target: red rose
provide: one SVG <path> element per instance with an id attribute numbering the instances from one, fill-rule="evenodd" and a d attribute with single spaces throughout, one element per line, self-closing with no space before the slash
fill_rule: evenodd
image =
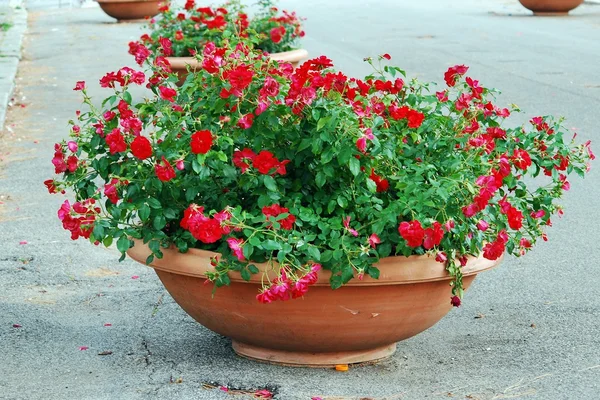
<path id="1" fill-rule="evenodd" d="M 282 207 L 278 204 L 274 204 L 268 207 L 266 206 L 261 209 L 263 213 L 267 218 L 272 217 L 276 217 L 284 213 L 289 213 L 289 208 Z M 287 217 L 278 221 L 282 229 L 288 230 L 292 230 L 296 219 L 295 215 L 289 214 Z"/>
<path id="2" fill-rule="evenodd" d="M 257 155 L 249 148 L 244 148 L 246 149 L 235 151 L 233 154 L 233 162 L 235 166 L 241 168 L 243 174 L 250 166 L 250 164 Z"/>
<path id="3" fill-rule="evenodd" d="M 245 65 L 240 65 L 235 68 L 228 73 L 227 78 L 231 86 L 231 92 L 235 94 L 239 93 L 238 98 L 240 94 L 241 96 L 241 91 L 249 86 L 252 82 L 252 78 L 254 74 L 250 67 Z"/>
<path id="4" fill-rule="evenodd" d="M 170 102 L 174 102 L 174 98 L 177 94 L 176 90 L 164 86 L 160 86 L 159 88 L 160 96 L 161 98 Z"/>
<path id="5" fill-rule="evenodd" d="M 253 160 L 253 167 L 257 169 L 261 174 L 267 174 L 273 169 L 277 167 L 279 163 L 277 159 L 273 155 L 270 151 L 262 150 Z"/>
<path id="6" fill-rule="evenodd" d="M 420 127 L 424 119 L 424 114 L 418 111 L 412 109 L 408 111 L 408 127 L 411 128 L 416 128 Z"/>
<path id="7" fill-rule="evenodd" d="M 136 157 L 142 160 L 146 159 L 152 156 L 153 151 L 152 146 L 150 142 L 146 137 L 142 136 L 137 136 L 132 142 L 130 146 L 132 154 Z"/>
<path id="8" fill-rule="evenodd" d="M 282 41 L 284 34 L 285 36 L 286 31 L 285 27 L 281 26 L 279 27 L 271 29 L 270 36 L 273 43 L 278 43 Z"/>
<path id="9" fill-rule="evenodd" d="M 464 65 L 455 65 L 457 66 L 450 67 L 446 72 L 444 75 L 444 80 L 446 81 L 447 85 L 451 87 L 455 85 L 458 78 L 459 78 L 466 73 L 469 67 L 468 67 Z"/>
<path id="10" fill-rule="evenodd" d="M 160 180 L 165 182 L 170 180 L 176 177 L 176 174 L 174 169 L 167 159 L 163 156 L 161 161 L 155 165 L 155 171 L 157 176 Z"/>
<path id="11" fill-rule="evenodd" d="M 424 236 L 423 247 L 428 250 L 440 244 L 442 239 L 444 235 L 444 230 L 443 232 L 442 226 L 439 222 L 435 221 L 432 226 L 424 230 Z"/>
<path id="12" fill-rule="evenodd" d="M 512 161 L 516 168 L 518 168 L 522 170 L 527 170 L 528 167 L 531 166 L 532 162 L 528 152 L 526 150 L 516 149 L 515 149 L 511 158 Z"/>
<path id="13" fill-rule="evenodd" d="M 107 135 L 105 140 L 109 146 L 109 150 L 111 154 L 116 154 L 114 153 L 122 152 L 127 150 L 127 145 L 125 141 L 123 136 L 118 128 L 115 128 L 111 133 Z"/>
<path id="14" fill-rule="evenodd" d="M 78 81 L 75 86 L 74 91 L 80 91 L 85 89 L 85 81 Z"/>
<path id="15" fill-rule="evenodd" d="M 422 227 L 418 219 L 413 221 L 407 222 L 405 221 L 400 224 L 398 230 L 401 236 L 407 241 L 407 245 L 411 247 L 418 247 L 422 244 L 425 234 L 425 232 Z"/>
<path id="16" fill-rule="evenodd" d="M 514 207 L 512 205 L 506 214 L 508 221 L 508 223 L 511 229 L 517 230 L 521 228 L 522 227 L 523 213 Z"/>
<path id="17" fill-rule="evenodd" d="M 213 140 L 211 132 L 207 130 L 203 130 L 194 133 L 191 138 L 191 147 L 192 153 L 197 154 L 206 154 L 210 149 L 213 144 Z"/>

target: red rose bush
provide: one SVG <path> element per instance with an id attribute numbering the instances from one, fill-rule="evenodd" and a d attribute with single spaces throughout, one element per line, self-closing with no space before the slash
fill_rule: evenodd
<path id="1" fill-rule="evenodd" d="M 471 255 L 496 260 L 506 252 L 521 256 L 546 234 L 552 216 L 563 214 L 558 200 L 570 189 L 570 174 L 584 175 L 594 157 L 589 145 L 567 138 L 559 119 L 536 116 L 523 126 L 509 128 L 506 119 L 517 110 L 495 105 L 493 93 L 467 74 L 467 66 L 453 66 L 444 75 L 445 87 L 436 92 L 413 79 L 409 81 L 402 70 L 387 65 L 388 54 L 369 61 L 375 72 L 363 79 L 351 78 L 336 70 L 324 55 L 293 69 L 241 44 L 232 50 L 208 43 L 197 57 L 203 68 L 176 89 L 176 77 L 161 63 L 145 73 L 127 68 L 106 74 L 99 82 L 109 93 L 99 109 L 88 96 L 83 81 L 76 84 L 90 110 L 77 114 L 69 139 L 57 144 L 52 162 L 58 178 L 44 182 L 51 193 L 70 191 L 76 201 L 65 201 L 57 215 L 73 239 L 83 237 L 98 245 L 115 245 L 124 254 L 139 238 L 153 251 L 146 263 L 162 256 L 162 249 L 173 246 L 183 252 L 195 247 L 220 253 L 207 277 L 218 286 L 229 284 L 228 271 L 239 271 L 245 280 L 260 271 L 253 263 L 268 263 L 276 272 L 274 280 L 265 274 L 258 300 L 265 303 L 305 296 L 321 270 L 331 270 L 331 285 L 335 290 L 352 279 L 380 275 L 375 265 L 381 257 L 426 255 L 444 265 L 453 279 L 451 303 L 459 306 L 462 293 L 461 269 Z M 134 102 L 129 90 L 134 85 L 146 85 L 151 93 L 144 101 Z"/>

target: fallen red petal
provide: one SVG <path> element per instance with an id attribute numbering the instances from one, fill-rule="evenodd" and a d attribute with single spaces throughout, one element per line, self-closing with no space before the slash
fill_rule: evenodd
<path id="1" fill-rule="evenodd" d="M 139 276 L 135 275 L 130 278 L 133 279 L 136 280 L 134 279 L 139 279 Z"/>
<path id="2" fill-rule="evenodd" d="M 12 327 L 15 328 L 20 328 L 23 326 L 19 324 L 13 324 Z"/>
<path id="3" fill-rule="evenodd" d="M 89 347 L 85 346 L 80 346 L 79 349 L 80 351 L 84 351 L 89 349 Z"/>

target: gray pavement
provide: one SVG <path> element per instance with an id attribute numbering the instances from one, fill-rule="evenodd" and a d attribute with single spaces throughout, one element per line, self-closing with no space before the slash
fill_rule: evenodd
<path id="1" fill-rule="evenodd" d="M 94 84 L 107 71 L 133 64 L 125 45 L 140 34 L 138 24 L 115 24 L 97 8 L 31 11 L 24 56 L 19 68 L 19 89 L 28 100 L 25 108 L 13 108 L 8 115 L 15 134 L 0 139 L 0 237 L 0 399 L 233 399 L 219 390 L 205 389 L 207 383 L 251 390 L 269 387 L 283 400 L 306 400 L 318 395 L 326 399 L 597 399 L 600 392 L 600 247 L 598 243 L 600 176 L 598 164 L 584 181 L 575 178 L 565 199 L 566 213 L 549 232 L 550 240 L 522 259 L 509 258 L 498 268 L 481 275 L 466 295 L 464 305 L 426 332 L 399 344 L 396 356 L 379 364 L 352 368 L 347 372 L 285 368 L 251 362 L 235 356 L 228 341 L 195 323 L 169 297 L 152 271 L 129 260 L 119 264 L 116 250 L 97 248 L 83 241 L 72 242 L 55 217 L 63 197 L 48 195 L 41 182 L 52 176 L 52 144 L 67 135 L 67 122 L 79 106 L 79 95 L 71 90 L 76 80 L 86 80 L 97 102 L 104 91 Z M 350 76 L 368 72 L 361 58 L 386 52 L 413 77 L 440 82 L 447 67 L 461 62 L 471 66 L 469 73 L 488 86 L 502 89 L 501 102 L 516 103 L 529 113 L 511 119 L 516 124 L 533 115 L 563 114 L 582 140 L 594 139 L 600 152 L 598 121 L 600 105 L 600 6 L 583 5 L 568 18 L 532 18 L 512 0 L 486 0 L 399 2 L 388 0 L 356 4 L 341 0 L 287 0 L 280 4 L 307 17 L 305 45 L 311 55 L 327 54 Z"/>
<path id="2" fill-rule="evenodd" d="M 14 81 L 17 71 L 18 64 L 21 57 L 21 47 L 22 41 L 27 25 L 27 12 L 20 0 L 4 0 L 0 5 L 0 131 L 3 131 L 6 114 L 6 110 L 12 98 L 14 89 Z"/>

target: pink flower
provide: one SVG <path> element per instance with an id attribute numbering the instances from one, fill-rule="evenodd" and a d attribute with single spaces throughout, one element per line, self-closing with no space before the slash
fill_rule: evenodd
<path id="1" fill-rule="evenodd" d="M 354 236 L 358 236 L 358 232 L 354 229 L 350 227 L 350 222 L 351 218 L 352 217 L 348 216 L 344 218 L 343 219 L 343 224 L 347 231 L 350 233 Z"/>
<path id="2" fill-rule="evenodd" d="M 447 261 L 447 254 L 444 252 L 438 252 L 436 255 L 435 259 L 437 262 L 444 263 Z"/>
<path id="3" fill-rule="evenodd" d="M 480 220 L 477 224 L 477 228 L 481 231 L 485 231 L 489 228 L 489 224 L 484 220 Z"/>
<path id="4" fill-rule="evenodd" d="M 71 152 L 76 153 L 78 149 L 78 147 L 77 143 L 73 141 L 69 141 L 67 144 L 67 146 Z"/>
<path id="5" fill-rule="evenodd" d="M 234 255 L 239 259 L 237 260 L 243 261 L 245 260 L 243 252 L 243 245 L 244 241 L 241 239 L 231 238 L 227 238 L 227 242 Z"/>
<path id="6" fill-rule="evenodd" d="M 363 136 L 356 141 L 356 146 L 360 152 L 364 153 L 366 152 L 366 142 L 367 138 Z"/>
<path id="7" fill-rule="evenodd" d="M 381 243 L 380 239 L 377 234 L 374 233 L 368 238 L 369 244 L 372 248 L 376 248 L 376 245 Z"/>
<path id="8" fill-rule="evenodd" d="M 20 241 L 19 243 L 20 245 L 24 245 L 28 244 L 28 242 L 23 240 L 24 241 Z"/>
<path id="9" fill-rule="evenodd" d="M 246 114 L 241 117 L 238 121 L 238 126 L 243 129 L 248 129 L 252 127 L 253 123 L 254 115 L 250 113 L 251 114 Z"/>
<path id="10" fill-rule="evenodd" d="M 73 90 L 76 91 L 81 91 L 85 89 L 85 81 L 78 81 L 75 86 Z"/>

